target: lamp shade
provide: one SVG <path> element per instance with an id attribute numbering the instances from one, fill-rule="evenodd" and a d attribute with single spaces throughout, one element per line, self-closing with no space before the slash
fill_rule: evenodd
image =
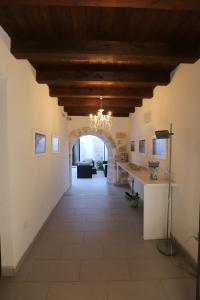
<path id="1" fill-rule="evenodd" d="M 170 136 L 170 132 L 167 130 L 158 130 L 160 131 L 155 131 L 156 138 L 159 139 L 168 139 Z"/>

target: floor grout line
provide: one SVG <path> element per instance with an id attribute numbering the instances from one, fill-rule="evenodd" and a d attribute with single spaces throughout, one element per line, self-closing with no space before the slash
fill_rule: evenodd
<path id="1" fill-rule="evenodd" d="M 54 258 L 35 257 L 33 251 L 33 262 L 38 262 L 38 264 L 43 261 L 49 265 L 50 262 L 68 262 L 77 265 L 73 272 L 76 274 L 71 278 L 77 278 L 77 280 L 62 280 L 60 275 L 59 280 L 50 280 L 51 276 L 47 277 L 49 280 L 32 280 L 35 276 L 29 277 L 32 271 L 32 267 L 30 264 L 30 269 L 27 269 L 27 274 L 20 282 L 20 279 L 10 282 L 16 284 L 47 284 L 48 286 L 47 292 L 45 296 L 45 300 L 49 298 L 50 291 L 54 284 L 62 284 L 67 286 L 69 284 L 81 284 L 85 285 L 97 283 L 104 287 L 105 295 L 105 300 L 114 299 L 109 289 L 111 283 L 120 284 L 119 282 L 129 284 L 140 282 L 146 283 L 158 281 L 164 291 L 161 278 L 149 279 L 132 279 L 132 268 L 131 264 L 135 261 L 141 263 L 147 261 L 158 261 L 163 259 L 159 257 L 120 257 L 120 253 L 124 253 L 126 246 L 121 252 L 120 247 L 127 244 L 127 249 L 131 251 L 133 245 L 139 248 L 146 244 L 148 244 L 141 239 L 141 229 L 139 228 L 142 216 L 138 210 L 138 216 L 135 211 L 132 210 L 130 216 L 130 208 L 128 208 L 122 203 L 123 207 L 119 208 L 119 202 L 123 200 L 123 194 L 120 196 L 115 196 L 106 194 L 99 198 L 99 202 L 101 200 L 105 202 L 109 201 L 116 205 L 116 209 L 110 206 L 98 208 L 97 199 L 94 200 L 94 194 L 83 194 L 87 196 L 87 201 L 84 200 L 86 207 L 83 208 L 77 207 L 78 208 L 66 207 L 75 205 L 80 206 L 83 199 L 80 200 L 78 195 L 72 197 L 65 195 L 64 199 L 61 203 L 61 205 L 55 213 L 51 217 L 55 223 L 55 227 L 59 224 L 59 220 L 70 218 L 75 221 L 61 222 L 56 231 L 52 230 L 48 230 L 48 222 L 46 229 L 42 234 L 47 234 L 49 243 L 45 242 L 45 239 L 40 241 L 36 247 L 59 248 L 58 250 L 49 250 L 48 255 L 55 254 Z M 122 273 L 121 277 L 127 277 L 129 279 L 105 280 L 87 280 L 87 275 L 83 274 L 84 268 L 87 267 L 87 262 L 94 262 L 98 264 L 110 262 L 114 263 L 122 263 L 126 265 L 123 267 L 126 271 L 126 276 Z M 83 230 L 62 230 L 62 223 L 74 223 L 74 226 L 83 224 L 84 226 L 102 226 L 93 223 L 104 224 L 105 228 L 104 230 L 87 230 L 87 227 Z M 70 257 L 70 255 L 73 257 L 74 253 L 70 251 L 79 251 L 77 247 L 73 248 L 74 245 L 80 245 L 83 247 L 91 247 L 88 245 L 97 246 L 90 257 L 81 258 L 82 253 L 77 252 L 77 258 L 68 258 L 64 258 L 65 255 Z M 109 211 L 111 220 L 109 221 L 97 221 L 89 222 L 87 218 L 93 218 L 94 221 L 96 216 L 100 215 L 105 216 L 105 219 L 110 217 L 105 213 Z M 186 278 L 169 275 L 168 274 L 166 280 L 172 280 L 176 279 L 181 280 Z M 58 234 L 65 236 L 70 240 L 66 242 L 63 242 L 62 237 L 58 237 L 57 242 L 55 236 Z M 135 224 L 130 224 L 121 220 L 128 218 L 134 219 Z M 74 235 L 77 239 L 80 232 L 80 241 L 70 241 Z M 113 230 L 111 229 L 118 226 L 122 226 L 122 229 Z M 118 257 L 111 257 L 116 255 L 117 247 L 119 247 Z M 130 243 L 129 238 L 133 236 L 133 232 L 136 232 L 136 236 L 132 238 Z M 89 197 L 93 207 L 89 208 Z M 69 209 L 74 214 L 66 214 Z M 83 221 L 78 221 L 79 215 L 80 215 Z M 43 254 L 42 250 L 36 255 L 41 255 Z M 128 226 L 133 227 L 131 230 L 127 230 Z M 68 252 L 67 246 L 72 246 Z M 93 278 L 103 278 L 101 274 L 100 277 L 97 276 Z M 73 201 L 77 201 L 77 204 L 73 204 Z M 62 214 L 62 208 L 63 206 L 64 213 Z M 149 243 L 150 247 L 146 251 L 151 248 L 151 243 Z M 78 212 L 85 212 L 81 214 L 78 214 Z M 119 199 L 115 202 L 114 198 Z M 93 211 L 93 214 L 87 213 Z M 66 246 L 66 255 L 64 252 Z M 88 278 L 92 278 L 91 274 Z M 120 215 L 115 213 L 120 212 Z M 29 282 L 28 278 L 32 279 Z M 113 237 L 112 241 L 109 240 Z M 110 252 L 110 258 L 109 255 L 109 250 Z"/>

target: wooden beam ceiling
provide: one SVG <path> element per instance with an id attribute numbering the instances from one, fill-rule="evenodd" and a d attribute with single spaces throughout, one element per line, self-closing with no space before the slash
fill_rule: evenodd
<path id="1" fill-rule="evenodd" d="M 63 106 L 70 115 L 86 115 L 96 112 L 99 107 L 98 100 L 100 95 L 104 97 L 103 105 L 106 110 L 112 110 L 114 116 L 128 116 L 130 112 L 134 112 L 136 106 L 142 106 L 142 98 L 152 98 L 154 88 L 158 85 L 167 85 L 170 81 L 170 72 L 181 63 L 194 63 L 200 56 L 200 0 L 154 0 L 20 0 L 0 0 L 0 24 L 8 33 L 11 37 L 12 45 L 11 50 L 17 59 L 27 59 L 36 68 L 36 78 L 39 83 L 48 84 L 50 96 L 58 98 L 58 104 Z"/>
<path id="2" fill-rule="evenodd" d="M 187 45 L 176 44 L 170 45 L 166 43 L 152 43 L 112 41 L 70 41 L 57 41 L 55 45 L 50 42 L 43 43 L 39 42 L 12 42 L 12 51 L 17 58 L 22 59 L 26 58 L 35 63 L 47 63 L 51 60 L 51 63 L 84 63 L 100 65 L 110 64 L 114 67 L 115 64 L 119 65 L 144 66 L 142 67 L 152 66 L 156 67 L 157 66 L 176 67 L 180 62 L 193 63 L 198 58 L 200 53 L 199 48 L 192 45 Z"/>
<path id="3" fill-rule="evenodd" d="M 133 87 L 150 87 L 158 85 L 165 85 L 169 83 L 170 79 L 169 73 L 161 71 L 162 72 L 156 71 L 150 71 L 152 72 L 146 71 L 118 72 L 108 72 L 82 71 L 78 72 L 74 71 L 61 71 L 42 71 L 37 74 L 37 81 L 40 83 L 44 83 L 52 85 L 62 85 L 64 86 L 66 82 L 71 83 L 75 82 L 79 83 L 83 82 L 89 85 L 89 83 L 102 84 L 111 84 L 116 85 L 126 83 Z"/>
<path id="4" fill-rule="evenodd" d="M 64 108 L 64 111 L 68 113 L 69 116 L 83 116 L 88 117 L 88 111 L 86 112 L 81 112 L 77 110 L 75 111 L 69 111 L 69 110 Z M 129 114 L 129 112 L 124 113 L 120 112 L 122 113 L 117 113 L 117 112 L 111 115 L 114 117 L 127 117 L 125 118 L 129 117 L 130 112 Z M 134 113 L 136 111 L 134 110 L 130 113 Z M 94 115 L 97 112 L 93 112 Z"/>
<path id="5" fill-rule="evenodd" d="M 97 110 L 100 106 L 100 100 L 98 99 L 89 99 L 77 98 L 69 99 L 63 98 L 59 98 L 58 101 L 58 105 L 61 106 L 67 106 L 79 108 L 80 106 L 86 108 L 90 108 L 94 107 Z M 103 99 L 103 108 L 107 109 L 108 108 L 112 110 L 118 107 L 131 108 L 129 109 L 142 106 L 142 100 L 140 99 L 136 99 L 132 100 L 128 99 Z"/>
<path id="6" fill-rule="evenodd" d="M 80 115 L 96 114 L 98 109 L 99 109 L 99 106 L 89 107 L 78 107 L 80 108 L 69 106 L 65 106 L 64 109 L 64 111 L 68 113 L 68 115 L 77 115 L 82 116 Z M 112 115 L 114 116 L 118 116 L 125 117 L 129 116 L 129 113 L 134 113 L 135 109 L 135 108 L 118 107 L 112 108 L 114 107 L 108 107 L 105 109 L 105 113 L 107 113 L 110 111 L 112 111 Z"/>
<path id="7" fill-rule="evenodd" d="M 58 97 L 67 98 L 71 99 L 79 97 L 80 98 L 99 98 L 99 96 L 103 96 L 105 100 L 106 99 L 110 99 L 115 98 L 113 99 L 122 98 L 127 99 L 150 98 L 153 96 L 153 92 L 152 88 L 147 88 L 137 89 L 139 88 L 131 89 L 132 88 L 126 89 L 121 89 L 119 88 L 117 89 L 105 87 L 103 89 L 101 88 L 87 88 L 83 89 L 77 88 L 72 88 L 58 87 L 50 86 L 50 95 L 53 97 Z"/>
<path id="8" fill-rule="evenodd" d="M 105 7 L 122 8 L 147 9 L 172 10 L 180 10 L 186 11 L 184 10 L 195 11 L 200 10 L 200 2 L 197 0 L 168 0 L 170 1 L 162 0 L 153 1 L 151 0 L 8 0 L 0 0 L 0 4 L 11 5 L 16 5 L 39 6 L 57 6 L 90 7 Z"/>

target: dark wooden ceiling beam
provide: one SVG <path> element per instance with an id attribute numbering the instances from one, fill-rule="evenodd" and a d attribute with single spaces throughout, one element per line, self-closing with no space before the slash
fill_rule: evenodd
<path id="1" fill-rule="evenodd" d="M 88 113 L 80 112 L 75 112 L 65 111 L 67 112 L 69 116 L 88 116 Z M 125 113 L 115 113 L 111 115 L 114 117 L 129 117 L 129 112 Z M 134 113 L 135 110 L 134 110 L 130 113 Z"/>
<path id="2" fill-rule="evenodd" d="M 170 74 L 167 72 L 152 71 L 150 72 L 146 71 L 120 72 L 101 72 L 89 71 L 91 72 L 83 71 L 78 72 L 68 71 L 47 71 L 45 72 L 37 72 L 37 81 L 40 83 L 44 83 L 52 85 L 65 85 L 66 82 L 71 83 L 75 82 L 78 83 L 85 82 L 83 83 L 89 84 L 90 82 L 94 83 L 98 85 L 98 83 L 102 84 L 123 83 L 128 83 L 133 84 L 133 86 L 142 86 L 146 85 L 146 87 L 151 86 L 161 85 L 165 85 L 169 83 L 170 79 Z"/>
<path id="3" fill-rule="evenodd" d="M 119 7 L 134 8 L 150 9 L 169 10 L 179 10 L 183 11 L 188 10 L 195 11 L 200 10 L 200 2 L 197 0 L 172 0 L 168 1 L 164 0 L 158 0 L 154 1 L 150 0 L 0 0 L 0 4 L 3 4 L 9 6 L 13 5 L 42 6 L 72 6 L 76 7 L 80 6 L 91 7 L 111 7 L 115 8 Z"/>
<path id="4" fill-rule="evenodd" d="M 53 87 L 50 86 L 50 96 L 54 97 L 71 98 L 97 98 L 100 96 L 104 96 L 105 99 L 120 98 L 128 99 L 139 98 L 151 98 L 153 95 L 153 90 L 152 88 L 134 89 L 117 89 L 109 88 L 105 87 L 104 89 L 100 88 L 89 88 L 81 89 L 75 88 Z"/>
<path id="5" fill-rule="evenodd" d="M 90 99 L 76 98 L 72 99 L 60 98 L 58 100 L 58 105 L 61 106 L 78 107 L 76 108 L 83 107 L 95 107 L 97 110 L 100 106 L 100 100 L 98 99 Z M 126 99 L 103 99 L 103 108 L 107 109 L 107 107 L 115 109 L 115 108 L 119 107 L 130 108 L 137 107 L 141 107 L 142 105 L 142 100 L 140 99 L 132 99 L 134 100 Z"/>
<path id="6" fill-rule="evenodd" d="M 97 112 L 100 108 L 99 106 L 95 106 L 81 107 L 68 106 L 64 106 L 64 109 L 73 112 L 84 112 L 90 114 L 90 113 L 97 114 Z M 108 106 L 110 107 L 105 107 L 103 108 L 105 113 L 109 112 L 110 110 L 113 114 L 116 113 L 126 113 L 131 112 L 136 108 L 134 107 L 116 107 Z"/>
<path id="7" fill-rule="evenodd" d="M 64 107 L 64 111 L 70 113 L 68 114 L 80 115 L 82 114 L 87 115 L 92 114 L 96 114 L 99 107 L 74 107 L 66 106 L 68 107 Z M 133 107 L 128 108 L 120 107 L 114 107 L 116 108 L 110 107 L 108 107 L 104 109 L 106 114 L 107 113 L 110 111 L 111 111 L 113 116 L 120 115 L 129 115 L 129 113 L 133 113 L 135 110 L 135 108 Z"/>
<path id="8" fill-rule="evenodd" d="M 75 111 L 86 112 L 91 113 L 91 112 L 96 114 L 98 109 L 99 109 L 99 106 L 87 107 L 78 107 L 66 106 L 64 107 L 65 111 L 67 109 L 70 111 Z M 119 107 L 108 107 L 104 108 L 106 114 L 109 111 L 121 113 L 126 113 L 130 111 L 134 110 L 134 107 L 121 107 L 117 106 Z"/>
<path id="9" fill-rule="evenodd" d="M 112 65 L 116 64 L 121 65 L 125 64 L 135 66 L 165 66 L 174 67 L 181 62 L 192 63 L 199 58 L 200 53 L 199 48 L 192 45 L 174 45 L 163 43 L 150 43 L 145 42 L 141 43 L 135 42 L 105 41 L 54 41 L 54 43 L 45 41 L 45 43 L 41 41 L 35 42 L 28 41 L 24 42 L 12 41 L 12 51 L 16 58 L 21 59 L 28 59 L 32 62 L 37 64 L 41 63 L 45 64 L 54 63 L 74 63 L 76 66 L 78 62 L 88 64 L 105 65 L 107 64 Z"/>

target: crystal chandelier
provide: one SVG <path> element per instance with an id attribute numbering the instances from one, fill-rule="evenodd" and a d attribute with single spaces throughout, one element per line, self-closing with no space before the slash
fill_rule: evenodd
<path id="1" fill-rule="evenodd" d="M 89 115 L 90 127 L 91 129 L 96 131 L 100 129 L 105 129 L 109 130 L 111 128 L 112 122 L 112 114 L 109 110 L 108 114 L 103 114 L 104 110 L 102 107 L 102 102 L 103 98 L 104 97 L 100 96 L 101 107 L 98 111 L 96 115 L 91 114 Z"/>

